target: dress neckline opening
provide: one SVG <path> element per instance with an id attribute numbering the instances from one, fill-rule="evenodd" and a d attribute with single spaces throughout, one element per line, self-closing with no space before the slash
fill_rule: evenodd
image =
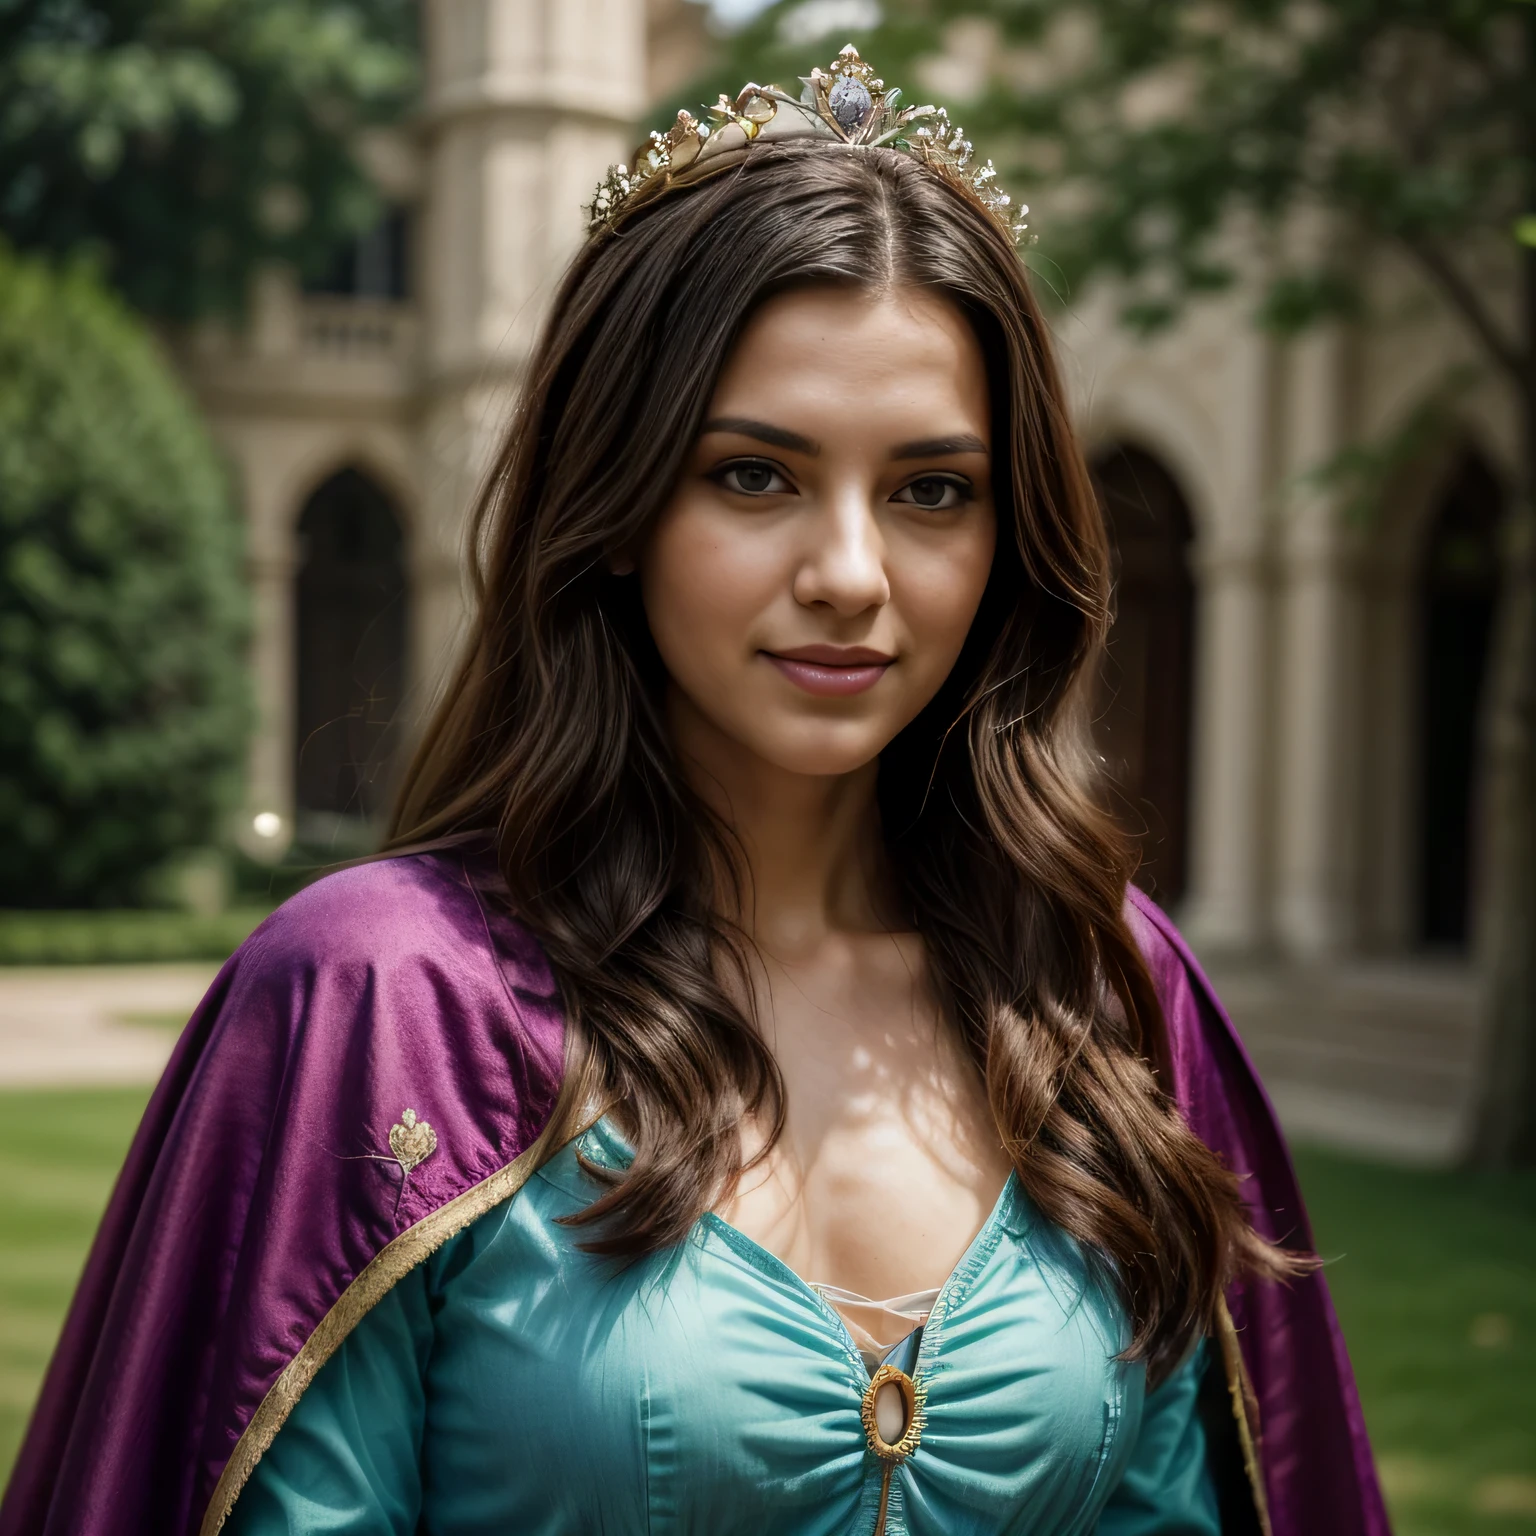
<path id="1" fill-rule="evenodd" d="M 942 1320 L 952 1306 L 952 1293 L 962 1278 L 995 1247 L 994 1235 L 1003 1228 L 1019 1187 L 1016 1170 L 1010 1170 L 989 1212 L 941 1285 L 928 1292 L 918 1292 L 892 1299 L 900 1301 L 931 1295 L 932 1301 L 921 1324 L 882 1352 L 882 1359 L 900 1354 L 909 1358 L 914 1372 L 932 1319 Z M 784 1283 L 813 1303 L 834 1325 L 849 1354 L 866 1371 L 872 1370 L 865 1352 L 856 1341 L 841 1313 L 823 1291 L 839 1288 L 808 1281 L 782 1259 L 712 1209 L 701 1216 L 700 1226 L 718 1234 L 734 1252 L 761 1272 Z M 582 1156 L 590 1156 L 587 1143 L 595 1139 L 602 1154 L 590 1160 L 621 1168 L 633 1152 L 606 1113 L 575 1139 Z M 841 1291 L 842 1296 L 854 1297 L 856 1293 Z"/>

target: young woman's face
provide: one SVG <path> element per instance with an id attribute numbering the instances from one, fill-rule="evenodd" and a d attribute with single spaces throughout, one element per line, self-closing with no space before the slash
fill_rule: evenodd
<path id="1" fill-rule="evenodd" d="M 874 296 L 827 287 L 789 293 L 765 304 L 750 321 L 726 366 L 678 485 L 638 555 L 638 565 L 649 626 L 674 685 L 673 717 L 691 739 L 716 733 L 780 768 L 809 775 L 845 774 L 871 761 L 933 698 L 958 656 L 987 584 L 997 534 L 991 487 L 989 402 L 982 354 L 969 324 L 948 301 L 915 289 Z"/>

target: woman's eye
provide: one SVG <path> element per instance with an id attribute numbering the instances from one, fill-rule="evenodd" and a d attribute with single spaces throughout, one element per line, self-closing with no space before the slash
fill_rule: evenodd
<path id="1" fill-rule="evenodd" d="M 893 500 L 908 502 L 926 510 L 947 510 L 958 507 L 968 496 L 970 486 L 954 479 L 933 476 L 920 478 L 910 483 L 895 494 Z"/>
<path id="2" fill-rule="evenodd" d="M 792 489 L 783 475 L 771 464 L 759 461 L 743 461 L 726 466 L 715 477 L 728 489 L 749 495 L 782 494 Z"/>

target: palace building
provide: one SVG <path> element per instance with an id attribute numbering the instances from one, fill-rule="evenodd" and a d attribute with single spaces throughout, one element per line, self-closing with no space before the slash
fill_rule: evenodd
<path id="1" fill-rule="evenodd" d="M 1102 742 L 1146 846 L 1146 880 L 1207 954 L 1283 956 L 1304 962 L 1465 950 L 1476 923 L 1477 723 L 1498 584 L 1494 536 L 1514 454 L 1514 415 L 1497 392 L 1466 386 L 1457 427 L 1426 442 L 1381 506 L 1363 513 L 1314 472 L 1346 447 L 1399 429 L 1458 360 L 1476 365 L 1470 342 L 1409 270 L 1374 256 L 1380 326 L 1318 330 L 1288 344 L 1254 330 L 1244 293 L 1201 304 L 1175 331 L 1148 344 L 1115 327 L 1112 295 L 1089 293 L 1057 322 L 1061 354 L 1119 548 L 1119 611 L 1099 719 Z M 184 369 L 239 474 L 256 616 L 253 662 L 260 707 L 239 834 L 250 852 L 275 859 L 291 842 L 343 856 L 370 844 L 411 736 L 461 628 L 464 518 L 503 423 L 553 282 L 585 231 L 582 206 L 609 163 L 626 158 L 650 107 L 697 71 L 704 43 L 696 6 L 669 0 L 423 0 L 425 99 L 407 127 L 370 145 L 369 165 L 396 212 L 312 292 L 279 271 L 263 277 L 244 331 L 203 330 L 183 348 Z"/>

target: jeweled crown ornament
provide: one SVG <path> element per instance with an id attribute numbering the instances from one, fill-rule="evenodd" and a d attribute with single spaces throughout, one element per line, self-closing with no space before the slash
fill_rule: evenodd
<path id="1" fill-rule="evenodd" d="M 973 146 L 943 108 L 928 105 L 900 107 L 900 90 L 889 89 L 849 43 L 827 70 L 813 69 L 797 99 L 772 85 L 747 84 L 733 100 L 722 94 L 705 123 L 683 110 L 667 132 L 653 132 L 634 154 L 631 165 L 614 165 L 597 189 L 589 209 L 589 230 L 594 234 L 614 228 L 624 217 L 672 188 L 689 185 L 738 164 L 755 144 L 805 139 L 831 140 L 853 146 L 887 146 L 908 154 L 974 197 L 1017 243 L 1026 237 L 1028 206 L 1016 205 L 996 186 L 993 163 L 972 165 Z"/>

